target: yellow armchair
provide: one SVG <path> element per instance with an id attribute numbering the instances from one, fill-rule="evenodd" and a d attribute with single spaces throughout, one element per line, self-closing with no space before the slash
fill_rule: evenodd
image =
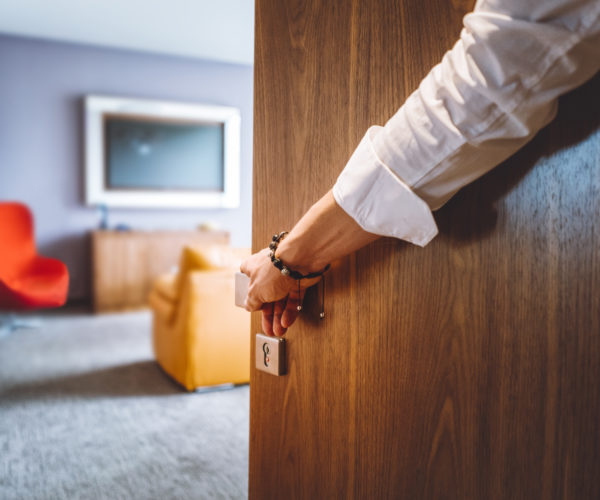
<path id="1" fill-rule="evenodd" d="M 234 305 L 235 296 L 234 273 L 238 271 L 241 260 L 250 254 L 250 250 L 242 250 L 219 246 L 213 246 L 202 249 L 185 247 L 182 253 L 179 273 L 161 276 L 155 282 L 149 297 L 150 305 L 153 311 L 153 343 L 156 359 L 164 371 L 189 391 L 201 387 L 231 383 L 236 384 L 249 382 L 250 370 L 250 315 Z"/>

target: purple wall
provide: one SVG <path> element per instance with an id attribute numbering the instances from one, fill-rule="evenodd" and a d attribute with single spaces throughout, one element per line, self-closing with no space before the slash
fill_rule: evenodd
<path id="1" fill-rule="evenodd" d="M 88 298 L 90 287 L 90 258 L 88 233 L 98 226 L 99 216 L 95 209 L 84 205 L 83 180 L 83 158 L 82 97 L 90 93 L 129 97 L 151 98 L 235 106 L 241 109 L 242 123 L 241 160 L 241 203 L 239 209 L 199 210 L 160 210 L 110 209 L 109 220 L 111 226 L 121 222 L 137 229 L 191 229 L 204 222 L 211 222 L 231 232 L 233 246 L 250 246 L 251 226 L 252 89 L 253 67 L 36 40 L 0 35 L 0 200 L 18 200 L 30 205 L 35 217 L 37 243 L 41 253 L 62 259 L 71 271 L 71 298 Z"/>

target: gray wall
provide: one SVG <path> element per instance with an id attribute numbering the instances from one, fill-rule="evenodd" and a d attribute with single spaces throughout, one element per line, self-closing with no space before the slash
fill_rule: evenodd
<path id="1" fill-rule="evenodd" d="M 122 223 L 138 229 L 191 229 L 204 222 L 211 222 L 230 232 L 234 246 L 250 246 L 251 234 L 252 67 L 28 39 L 0 35 L 0 200 L 19 200 L 29 205 L 35 215 L 37 244 L 42 253 L 62 259 L 68 266 L 71 274 L 70 298 L 89 298 L 90 277 L 89 232 L 98 226 L 99 216 L 95 209 L 84 205 L 83 180 L 83 158 L 82 97 L 89 93 L 129 97 L 152 98 L 236 106 L 241 109 L 242 123 L 241 162 L 241 204 L 239 209 L 199 210 L 143 210 L 111 209 L 108 220 L 111 225 Z"/>

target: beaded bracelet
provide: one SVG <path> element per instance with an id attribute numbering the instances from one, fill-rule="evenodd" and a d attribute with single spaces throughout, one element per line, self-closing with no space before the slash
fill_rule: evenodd
<path id="1" fill-rule="evenodd" d="M 322 270 L 306 274 L 303 274 L 288 267 L 278 258 L 275 255 L 277 249 L 279 244 L 285 237 L 289 233 L 286 231 L 273 235 L 272 240 L 269 246 L 270 251 L 269 256 L 274 266 L 281 271 L 282 275 L 287 276 L 298 281 L 298 294 L 300 299 L 300 280 L 305 279 L 309 279 L 323 276 L 326 271 L 330 268 L 330 264 L 327 264 Z M 324 308 L 325 283 L 323 278 L 322 281 L 322 305 L 320 314 L 320 318 L 323 319 L 325 315 Z M 300 303 L 297 307 L 298 312 L 302 310 L 302 306 Z"/>
<path id="2" fill-rule="evenodd" d="M 322 270 L 304 275 L 297 271 L 293 270 L 288 267 L 279 259 L 275 255 L 278 245 L 288 233 L 286 230 L 273 236 L 272 241 L 269 245 L 270 252 L 269 254 L 271 261 L 276 268 L 280 270 L 282 275 L 298 280 L 315 278 L 321 276 L 330 268 L 329 264 L 324 268 Z"/>

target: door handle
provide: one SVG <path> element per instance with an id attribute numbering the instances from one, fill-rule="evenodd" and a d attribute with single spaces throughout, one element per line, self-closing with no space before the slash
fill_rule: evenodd
<path id="1" fill-rule="evenodd" d="M 250 279 L 248 276 L 240 272 L 235 272 L 235 304 L 236 306 L 244 308 L 246 299 L 247 298 Z"/>

